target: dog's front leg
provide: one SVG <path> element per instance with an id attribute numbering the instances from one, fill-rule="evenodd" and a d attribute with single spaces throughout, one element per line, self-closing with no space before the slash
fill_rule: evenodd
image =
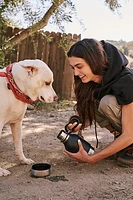
<path id="1" fill-rule="evenodd" d="M 13 137 L 15 147 L 15 151 L 19 159 L 22 164 L 32 164 L 34 161 L 25 157 L 23 152 L 22 141 L 21 129 L 22 125 L 22 121 L 18 121 L 18 122 L 11 124 L 10 124 Z"/>

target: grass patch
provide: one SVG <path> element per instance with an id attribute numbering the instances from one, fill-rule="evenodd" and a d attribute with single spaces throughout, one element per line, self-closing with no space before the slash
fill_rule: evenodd
<path id="1" fill-rule="evenodd" d="M 31 104 L 33 105 L 35 109 L 40 110 L 56 110 L 54 109 L 58 110 L 61 109 L 65 109 L 74 107 L 75 103 L 75 101 L 62 100 L 60 101 L 50 103 L 46 103 L 39 101 L 38 101 L 34 103 Z"/>

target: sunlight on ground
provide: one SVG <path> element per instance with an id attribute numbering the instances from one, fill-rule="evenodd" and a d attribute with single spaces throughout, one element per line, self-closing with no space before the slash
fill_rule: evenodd
<path id="1" fill-rule="evenodd" d="M 4 161 L 0 163 L 2 168 L 3 166 L 5 169 L 9 169 L 9 168 L 19 165 L 16 163 L 10 163 L 6 161 Z"/>
<path id="2" fill-rule="evenodd" d="M 54 130 L 58 127 L 57 126 L 45 125 L 41 127 L 37 127 L 29 130 L 27 129 L 28 130 L 23 130 L 23 138 L 24 138 L 34 132 L 36 134 L 44 133 L 48 131 L 48 130 L 52 131 L 50 130 Z"/>

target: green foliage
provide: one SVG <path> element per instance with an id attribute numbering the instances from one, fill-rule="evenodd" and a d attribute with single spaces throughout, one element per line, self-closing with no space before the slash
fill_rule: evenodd
<path id="1" fill-rule="evenodd" d="M 5 55 L 8 54 L 6 53 L 11 54 L 11 51 L 13 51 L 13 47 L 10 46 L 10 49 L 3 49 L 2 46 L 8 38 L 4 35 L 4 32 L 7 26 L 17 27 L 26 29 L 26 28 L 30 27 L 32 28 L 34 24 L 38 24 L 45 15 L 53 3 L 55 4 L 59 2 L 61 0 L 36 0 L 32 1 L 28 0 L 3 0 L 4 3 L 0 3 L 0 35 L 2 36 L 0 39 L 0 64 L 5 64 L 5 62 L 8 62 Z M 56 10 L 53 14 L 52 12 L 49 21 L 49 23 L 53 23 L 57 25 L 62 32 L 63 33 L 65 32 L 64 27 L 61 22 L 72 22 L 73 18 L 72 17 L 74 14 L 76 17 L 76 10 L 72 0 L 65 0 Z M 121 7 L 121 6 L 118 1 L 119 0 L 105 0 L 106 6 L 107 4 L 112 11 Z M 128 47 L 124 45 L 120 47 L 124 53 L 128 54 L 133 55 L 132 50 L 129 50 Z M 68 44 L 65 44 L 66 39 L 64 35 L 60 44 L 60 46 L 64 48 L 65 49 L 67 49 Z M 16 17 L 18 13 L 22 15 L 21 20 L 19 17 L 15 22 Z M 12 44 L 15 44 L 14 40 Z"/>
<path id="2" fill-rule="evenodd" d="M 7 37 L 7 26 L 5 25 L 2 26 L 2 24 L 0 24 L 0 36 L 1 34 L 0 43 L 0 66 L 4 66 L 3 67 L 9 63 L 9 60 L 7 59 L 7 55 L 11 55 L 14 54 L 15 48 L 12 46 L 9 47 L 11 48 L 5 49 L 3 47 L 3 43 L 7 41 L 9 37 L 8 35 Z"/>
<path id="3" fill-rule="evenodd" d="M 17 1 L 10 0 L 6 0 L 4 4 L 1 6 L 0 4 L 0 12 L 1 16 L 0 21 L 0 26 L 5 28 L 6 30 L 6 26 L 17 27 L 27 29 L 25 28 L 30 28 L 29 31 L 32 30 L 32 27 L 37 24 L 43 19 L 45 22 L 44 18 L 51 5 L 57 3 L 61 0 L 34 0 L 34 2 L 32 2 L 28 0 L 15 0 Z M 62 22 L 64 21 L 68 22 L 72 22 L 72 18 L 71 11 L 72 9 L 74 14 L 74 6 L 71 1 L 72 0 L 65 0 L 63 4 L 59 6 L 58 6 L 55 12 L 51 13 L 51 19 L 49 19 L 49 23 L 53 23 L 57 25 L 62 32 L 64 32 L 64 27 L 62 26 Z M 15 40 L 14 39 L 12 43 L 12 47 L 9 42 L 5 42 L 10 38 L 7 38 L 4 34 L 2 29 L 0 29 L 0 34 L 3 36 L 1 40 L 0 55 L 2 55 L 0 63 L 1 65 L 5 59 L 4 54 L 9 52 L 5 52 L 5 48 L 8 49 L 13 49 L 13 45 L 15 44 Z M 20 19 L 20 17 L 16 17 L 18 14 L 22 16 Z M 21 38 L 20 36 L 20 40 L 21 42 Z M 16 37 L 12 38 L 15 39 L 15 38 Z M 47 22 L 47 17 L 46 20 Z"/>
<path id="4" fill-rule="evenodd" d="M 36 101 L 38 102 L 32 104 L 36 110 L 43 110 L 41 109 L 48 110 L 55 110 L 56 108 L 56 110 L 69 108 L 72 107 L 70 108 L 74 107 L 75 103 L 74 101 L 62 100 L 60 101 L 59 101 L 51 103 L 44 103 L 40 101 Z"/>
<path id="5" fill-rule="evenodd" d="M 17 7 L 15 6 L 17 6 L 19 2 L 23 2 L 25 0 L 4 0 L 2 4 L 2 9 L 4 9 L 10 5 L 11 6 Z"/>
<path id="6" fill-rule="evenodd" d="M 13 53 L 12 52 L 15 50 L 13 49 L 15 48 L 11 47 L 8 49 L 3 49 L 3 46 L 2 46 L 4 42 L 8 40 L 8 36 L 6 35 L 7 25 L 9 24 L 9 20 L 5 18 L 3 14 L 4 14 L 4 13 L 7 9 L 8 7 L 12 8 L 13 11 L 13 8 L 17 6 L 19 2 L 23 2 L 23 0 L 4 0 L 3 3 L 1 1 L 0 6 L 0 36 L 1 34 L 0 41 L 0 65 L 4 67 L 7 63 L 8 64 L 9 61 L 7 60 L 6 55 L 9 54 L 9 55 Z M 9 12 L 8 14 L 10 14 Z"/>
<path id="7" fill-rule="evenodd" d="M 5 10 L 6 12 L 9 7 L 13 12 L 13 9 L 17 7 L 19 3 L 25 1 L 23 0 L 5 0 L 2 2 L 0 2 L 0 17 L 1 15 L 0 20 L 0 27 L 2 25 L 6 25 L 7 23 L 7 21 L 4 17 L 3 12 L 4 14 Z M 9 15 L 11 14 L 9 13 L 8 13 Z"/>
<path id="8" fill-rule="evenodd" d="M 119 4 L 118 0 L 105 0 L 106 4 L 109 6 L 110 10 L 114 11 L 121 7 L 120 2 Z"/>
<path id="9" fill-rule="evenodd" d="M 130 57 L 133 58 L 133 41 L 129 42 L 123 41 L 124 40 L 117 41 L 109 40 L 107 41 L 114 45 L 119 49 L 123 52 L 122 53 L 126 54 L 125 55 Z"/>
<path id="10" fill-rule="evenodd" d="M 26 27 L 31 26 L 35 23 L 39 21 L 42 16 L 41 17 L 41 12 L 43 5 L 42 3 L 42 6 L 39 2 L 42 2 L 42 0 L 39 0 L 38 3 L 38 5 L 34 5 L 33 7 L 33 3 L 37 1 L 38 0 L 34 0 L 34 2 L 33 2 L 26 0 L 18 0 L 16 4 L 13 4 L 11 3 L 12 1 L 6 6 L 2 10 L 2 15 L 5 20 L 8 21 L 8 25 L 11 26 L 20 27 L 18 28 L 23 27 L 28 28 Z M 14 17 L 20 15 L 23 17 L 19 18 L 21 17 L 15 18 L 17 17 Z M 43 0 L 43 3 L 44 2 L 48 1 L 47 0 Z M 43 10 L 43 15 L 46 11 Z"/>
<path id="11" fill-rule="evenodd" d="M 68 50 L 70 47 L 71 46 L 75 43 L 71 40 L 68 40 L 68 38 L 67 34 L 63 33 L 61 38 L 58 44 L 58 46 L 62 48 L 66 55 L 67 55 Z"/>
<path id="12" fill-rule="evenodd" d="M 53 12 L 51 23 L 53 23 L 53 21 L 56 25 L 57 23 L 57 25 L 62 32 L 65 32 L 64 26 L 62 26 L 62 22 L 72 22 L 72 17 L 75 13 L 76 16 L 76 9 L 74 5 L 71 0 L 67 0 L 59 7 L 58 8 L 54 14 Z"/>
<path id="13" fill-rule="evenodd" d="M 43 17 L 51 5 L 54 3 L 58 2 L 60 0 L 53 0 L 55 1 L 49 0 L 35 0 L 32 2 L 29 0 L 20 0 L 14 5 L 9 3 L 3 10 L 3 18 L 6 19 L 7 22 L 8 20 L 8 24 L 16 27 L 23 28 L 21 27 L 26 28 L 31 26 L 34 24 L 38 23 Z M 60 6 L 58 8 L 55 13 L 51 13 L 51 18 L 49 22 L 50 23 L 52 24 L 53 23 L 57 25 L 62 30 L 64 30 L 64 26 L 63 28 L 62 23 L 64 21 L 68 22 L 72 22 L 72 17 L 71 10 L 72 12 L 72 9 L 74 14 L 75 7 L 72 2 L 71 0 L 65 0 L 65 2 Z M 22 18 L 15 18 L 13 17 L 21 14 Z M 65 13 L 64 11 L 65 9 Z"/>

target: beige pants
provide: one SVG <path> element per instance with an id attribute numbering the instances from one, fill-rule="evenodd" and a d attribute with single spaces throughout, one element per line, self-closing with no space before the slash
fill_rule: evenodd
<path id="1" fill-rule="evenodd" d="M 120 133 L 122 132 L 121 117 L 121 105 L 118 104 L 116 99 L 115 96 L 111 95 L 107 95 L 105 96 L 100 100 L 101 101 L 96 103 L 95 115 L 96 121 L 99 125 L 99 126 L 103 128 L 104 127 L 109 126 L 107 125 L 112 125 L 113 128 Z"/>

